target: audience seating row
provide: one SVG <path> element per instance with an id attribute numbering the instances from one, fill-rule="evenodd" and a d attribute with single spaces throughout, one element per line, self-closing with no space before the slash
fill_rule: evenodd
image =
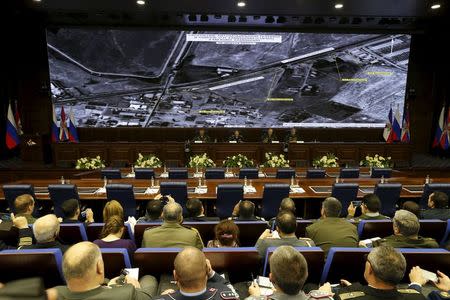
<path id="1" fill-rule="evenodd" d="M 78 242 L 87 240 L 92 241 L 99 238 L 104 223 L 93 223 L 86 226 L 83 224 L 71 224 L 61 224 L 60 233 L 60 240 L 67 244 L 73 244 Z M 393 234 L 392 220 L 362 220 L 357 226 L 360 240 L 376 237 L 385 237 Z M 420 220 L 420 235 L 426 237 L 432 237 L 443 247 L 448 238 L 450 229 L 450 221 L 432 220 Z M 241 247 L 254 246 L 258 238 L 267 227 L 267 223 L 260 221 L 235 221 L 240 230 L 240 235 Z M 154 223 L 139 223 L 134 226 L 134 233 L 131 229 L 131 225 L 126 224 L 126 228 L 124 238 L 132 239 L 138 247 L 142 244 L 143 235 L 146 229 L 159 226 L 162 224 L 157 222 Z M 184 222 L 183 224 L 197 229 L 199 232 L 205 244 L 210 240 L 214 239 L 214 228 L 219 222 Z M 306 227 L 312 224 L 313 220 L 298 220 L 296 233 L 300 238 L 305 236 Z"/>
<path id="2" fill-rule="evenodd" d="M 340 279 L 344 278 L 352 282 L 358 281 L 364 282 L 365 255 L 369 253 L 371 249 L 363 248 L 331 248 L 327 258 L 324 263 L 324 252 L 318 247 L 305 248 L 297 247 L 296 249 L 304 255 L 308 263 L 308 282 L 317 284 L 327 282 L 337 283 Z M 62 275 L 62 256 L 59 249 L 41 249 L 39 250 L 7 250 L 0 252 L 0 265 L 9 272 L 0 272 L 0 282 L 6 282 L 21 278 L 36 276 L 43 277 L 47 288 L 64 283 L 64 279 Z M 156 276 L 172 272 L 174 258 L 181 249 L 175 248 L 142 248 L 135 251 L 133 263 L 130 263 L 126 249 L 101 249 L 105 267 L 105 277 L 110 278 L 117 276 L 122 268 L 138 267 L 140 276 L 148 274 Z M 268 261 L 275 248 L 269 248 L 265 258 L 262 262 L 255 248 L 250 247 L 246 248 L 210 248 L 204 249 L 205 256 L 211 261 L 213 269 L 221 273 L 227 272 L 232 283 L 250 280 L 252 275 L 261 274 L 268 276 L 269 271 Z M 443 249 L 399 249 L 405 257 L 407 262 L 407 272 L 414 266 L 418 265 L 425 269 L 435 272 L 439 270 L 446 274 L 450 274 L 450 252 Z M 404 275 L 404 282 L 408 282 L 408 276 Z"/>

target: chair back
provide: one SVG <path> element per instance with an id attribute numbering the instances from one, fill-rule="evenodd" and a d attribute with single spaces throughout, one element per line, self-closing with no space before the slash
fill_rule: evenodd
<path id="1" fill-rule="evenodd" d="M 306 172 L 306 178 L 313 179 L 321 178 L 325 178 L 326 174 L 326 170 L 322 169 L 308 169 Z"/>
<path id="2" fill-rule="evenodd" d="M 188 172 L 187 168 L 170 168 L 168 172 L 169 179 L 188 179 Z"/>
<path id="3" fill-rule="evenodd" d="M 258 179 L 258 168 L 241 168 L 239 172 L 239 179 L 244 179 L 245 177 L 248 179 Z"/>
<path id="4" fill-rule="evenodd" d="M 178 204 L 179 203 L 183 208 L 184 213 L 186 210 L 186 203 L 188 196 L 187 187 L 187 183 L 185 182 L 170 182 L 166 181 L 160 183 L 160 193 L 163 195 L 171 195 L 175 200 Z"/>
<path id="5" fill-rule="evenodd" d="M 71 245 L 75 244 L 79 242 L 86 241 L 88 240 L 85 225 L 82 223 L 61 223 L 60 226 L 59 236 L 58 237 L 62 244 Z"/>
<path id="6" fill-rule="evenodd" d="M 348 206 L 350 205 L 351 201 L 352 201 L 356 200 L 358 192 L 359 186 L 357 183 L 334 183 L 332 187 L 332 191 L 331 196 L 336 198 L 341 202 L 342 206 L 341 216 L 342 216 L 346 215 Z"/>
<path id="7" fill-rule="evenodd" d="M 450 183 L 428 183 L 430 184 L 425 184 L 423 193 L 421 198 L 420 203 L 421 208 L 426 209 L 427 207 L 428 199 L 430 195 L 436 191 L 439 191 L 445 193 L 450 197 Z"/>
<path id="8" fill-rule="evenodd" d="M 397 201 L 399 200 L 402 187 L 402 183 L 379 183 L 375 185 L 374 194 L 378 196 L 381 202 L 381 208 L 380 213 L 384 215 L 392 217 L 395 213 Z"/>
<path id="9" fill-rule="evenodd" d="M 359 178 L 360 170 L 359 168 L 341 168 L 339 177 L 342 178 Z"/>
<path id="10" fill-rule="evenodd" d="M 101 178 L 112 179 L 121 179 L 121 173 L 120 169 L 114 169 L 110 168 L 108 169 L 102 169 L 101 172 Z"/>
<path id="11" fill-rule="evenodd" d="M 62 204 L 67 200 L 71 199 L 75 199 L 79 200 L 79 196 L 76 185 L 70 184 L 52 184 L 48 186 L 49 196 L 53 203 L 54 212 L 57 217 L 65 218 L 64 214 L 61 208 Z"/>
<path id="12" fill-rule="evenodd" d="M 30 184 L 6 184 L 8 185 L 3 185 L 3 192 L 11 212 L 16 213 L 14 202 L 17 197 L 22 195 L 27 194 L 31 195 L 36 201 L 36 199 L 33 186 Z"/>
<path id="13" fill-rule="evenodd" d="M 150 179 L 155 177 L 155 173 L 153 168 L 136 168 L 134 169 L 135 175 L 135 179 Z"/>
<path id="14" fill-rule="evenodd" d="M 225 169 L 223 168 L 206 168 L 205 173 L 205 179 L 224 179 L 225 177 Z"/>
<path id="15" fill-rule="evenodd" d="M 269 219 L 277 215 L 279 211 L 279 207 L 282 199 L 289 197 L 290 188 L 289 184 L 264 184 L 263 196 L 261 205 L 261 217 L 266 218 L 264 219 Z"/>
<path id="16" fill-rule="evenodd" d="M 278 179 L 291 179 L 293 176 L 295 179 L 296 174 L 295 169 L 289 168 L 279 168 L 278 170 L 277 168 L 276 177 Z"/>
<path id="17" fill-rule="evenodd" d="M 371 178 L 379 178 L 383 177 L 386 178 L 390 178 L 392 175 L 392 169 L 390 168 L 372 168 L 371 173 Z"/>
<path id="18" fill-rule="evenodd" d="M 219 184 L 217 187 L 216 213 L 216 215 L 222 219 L 231 216 L 234 207 L 237 203 L 243 199 L 243 184 Z"/>

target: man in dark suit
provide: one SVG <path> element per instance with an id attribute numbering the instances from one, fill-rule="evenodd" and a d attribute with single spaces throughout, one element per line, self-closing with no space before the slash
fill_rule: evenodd
<path id="1" fill-rule="evenodd" d="M 100 250 L 98 246 L 90 242 L 81 242 L 71 247 L 64 256 L 63 263 L 63 271 L 67 286 L 57 286 L 58 299 L 62 300 L 75 299 L 89 299 L 93 300 L 100 299 L 120 300 L 122 299 L 149 300 L 156 294 L 157 286 L 156 278 L 146 275 L 139 281 L 127 275 L 124 282 L 120 282 L 117 277 L 110 281 L 109 286 L 103 286 L 104 280 L 104 264 Z"/>
<path id="2" fill-rule="evenodd" d="M 81 214 L 79 202 L 77 199 L 69 199 L 65 201 L 61 204 L 61 209 L 64 215 L 63 222 L 64 223 L 79 223 L 80 221 L 79 219 Z M 88 208 L 85 212 L 86 214 L 85 219 L 86 217 L 86 223 L 93 223 L 94 221 L 94 217 L 93 212 L 92 210 Z"/>
<path id="3" fill-rule="evenodd" d="M 341 284 L 346 286 L 338 291 L 335 295 L 335 300 L 346 300 L 350 299 L 361 300 L 367 300 L 390 299 L 395 300 L 400 299 L 425 300 L 426 298 L 417 290 L 413 288 L 403 289 L 397 289 L 397 286 L 404 277 L 406 269 L 406 261 L 404 257 L 400 252 L 389 246 L 381 246 L 373 249 L 366 258 L 365 266 L 364 277 L 368 284 L 367 286 L 358 283 L 352 284 L 345 280 L 341 280 Z M 324 285 L 329 287 L 328 292 L 331 292 L 331 288 L 328 283 Z"/>
<path id="4" fill-rule="evenodd" d="M 198 199 L 193 198 L 195 199 L 189 199 L 186 203 L 186 208 L 188 212 L 190 217 L 183 219 L 186 221 L 193 221 L 197 222 L 210 221 L 217 221 L 221 220 L 217 217 L 209 217 L 205 216 L 204 212 L 204 208 L 202 202 Z"/>
<path id="5" fill-rule="evenodd" d="M 171 289 L 164 291 L 158 300 L 222 300 L 226 299 L 233 300 L 239 298 L 227 281 L 213 270 L 210 263 L 206 258 L 203 252 L 196 248 L 192 247 L 187 247 L 175 257 L 173 275 L 177 283 L 179 290 L 175 291 Z"/>
<path id="6" fill-rule="evenodd" d="M 60 227 L 60 223 L 56 216 L 52 214 L 49 214 L 37 219 L 33 225 L 33 230 L 34 236 L 36 240 L 36 244 L 21 247 L 21 249 L 43 249 L 56 248 L 60 249 L 64 253 L 68 249 L 68 245 L 61 244 L 57 239 L 59 234 Z"/>
<path id="7" fill-rule="evenodd" d="M 437 219 L 446 220 L 450 219 L 450 210 L 448 207 L 449 200 L 447 194 L 442 192 L 436 191 L 429 196 L 428 201 L 428 205 L 429 209 L 422 211 L 422 219 Z"/>
<path id="8" fill-rule="evenodd" d="M 366 220 L 386 220 L 390 218 L 381 214 L 380 215 L 381 202 L 378 196 L 374 194 L 368 194 L 363 197 L 361 205 L 361 210 L 362 214 L 359 217 L 355 218 L 355 221 Z M 347 218 L 351 219 L 354 218 L 356 207 L 351 203 L 348 208 L 348 213 Z"/>
<path id="9" fill-rule="evenodd" d="M 233 210 L 232 215 L 229 219 L 231 220 L 244 221 L 266 221 L 261 217 L 255 216 L 255 205 L 253 202 L 246 200 L 242 201 L 239 201 L 235 206 Z"/>

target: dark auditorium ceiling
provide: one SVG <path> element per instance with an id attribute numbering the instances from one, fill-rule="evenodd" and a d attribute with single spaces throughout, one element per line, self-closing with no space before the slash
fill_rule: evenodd
<path id="1" fill-rule="evenodd" d="M 197 26 L 201 28 L 216 28 L 220 27 L 249 29 L 253 27 L 264 28 L 268 30 L 280 29 L 287 30 L 371 30 L 418 31 L 425 30 L 433 26 L 438 27 L 448 24 L 448 0 L 442 0 L 291 0 L 153 0 L 140 0 L 143 5 L 139 5 L 137 0 L 7 0 L 17 15 L 35 15 L 42 19 L 46 24 L 55 25 L 157 26 Z M 439 9 L 430 8 L 437 4 L 441 4 Z M 239 7 L 237 2 L 244 2 L 245 6 Z M 343 5 L 339 9 L 334 6 Z"/>

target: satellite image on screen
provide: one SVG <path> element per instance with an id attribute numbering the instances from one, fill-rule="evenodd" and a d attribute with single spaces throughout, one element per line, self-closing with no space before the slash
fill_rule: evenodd
<path id="1" fill-rule="evenodd" d="M 274 127 L 330 127 L 334 128 L 357 127 L 384 127 L 390 106 L 403 112 L 411 37 L 407 35 L 290 33 L 178 31 L 165 30 L 53 28 L 47 30 L 47 40 L 52 98 L 58 117 L 61 108 L 72 110 L 79 127 Z"/>

